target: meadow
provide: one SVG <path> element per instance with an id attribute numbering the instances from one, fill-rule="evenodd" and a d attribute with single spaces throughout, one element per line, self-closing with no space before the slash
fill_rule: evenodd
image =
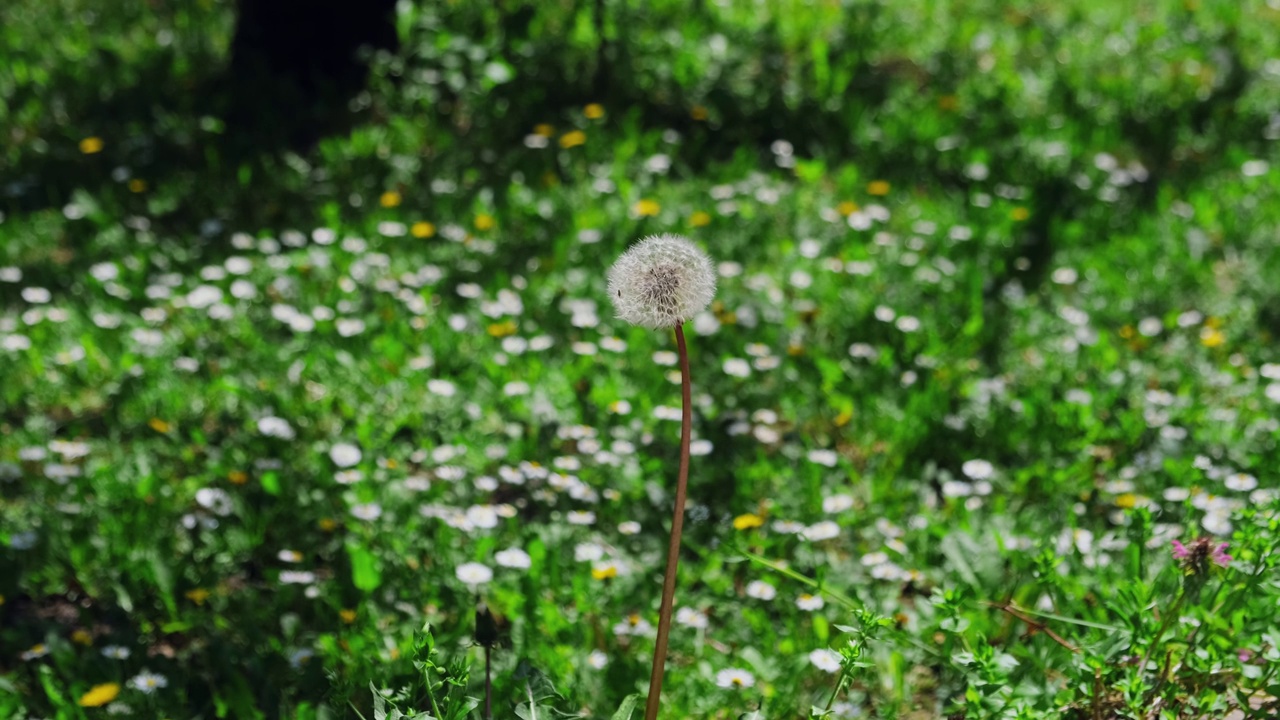
<path id="1" fill-rule="evenodd" d="M 648 234 L 683 233 L 716 261 L 717 299 L 687 325 L 693 386 L 692 469 L 662 718 L 1244 719 L 1280 714 L 1280 3 L 1275 0 L 1013 0 L 743 0 L 568 3 L 412 3 L 396 6 L 397 50 L 371 53 L 369 85 L 316 137 L 261 149 L 207 105 L 236 23 L 232 1 L 17 0 L 0 9 L 0 718 L 482 718 L 489 656 L 493 718 L 639 718 L 653 649 L 680 431 L 680 378 L 673 336 L 616 320 L 605 273 L 626 247 Z M 282 124 L 299 108 L 267 99 L 256 124 Z"/>

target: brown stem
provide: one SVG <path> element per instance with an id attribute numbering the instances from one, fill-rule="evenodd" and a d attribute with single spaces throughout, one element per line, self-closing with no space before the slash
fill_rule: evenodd
<path id="1" fill-rule="evenodd" d="M 681 325 L 676 325 L 675 329 L 682 377 L 682 424 L 679 468 L 673 517 L 654 656 L 645 714 L 645 720 L 656 720 L 658 714 L 671 622 L 682 529 L 686 499 L 690 451 L 692 417 L 691 408 L 691 387 L 688 355 L 684 333 Z"/>

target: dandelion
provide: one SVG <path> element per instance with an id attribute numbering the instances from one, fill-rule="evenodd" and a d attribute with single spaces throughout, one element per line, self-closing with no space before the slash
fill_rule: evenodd
<path id="1" fill-rule="evenodd" d="M 645 238 L 628 249 L 608 271 L 608 291 L 619 318 L 636 325 L 653 329 L 673 328 L 676 338 L 682 378 L 681 448 L 672 525 L 655 648 L 644 720 L 655 720 L 658 713 L 662 680 L 665 668 L 686 495 L 692 431 L 691 387 L 687 347 L 682 324 L 707 309 L 715 295 L 716 275 L 711 259 L 691 242 L 680 236 L 666 234 Z M 659 209 L 658 203 L 642 199 L 635 209 L 637 215 L 656 215 Z"/>
<path id="2" fill-rule="evenodd" d="M 718 687 L 736 689 L 753 687 L 755 683 L 755 679 L 752 673 L 744 669 L 730 668 L 718 672 L 716 676 L 716 683 Z"/>
<path id="3" fill-rule="evenodd" d="M 115 683 L 106 683 L 94 686 L 79 699 L 78 704 L 82 707 L 100 707 L 113 701 L 119 694 L 121 687 Z"/>
<path id="4" fill-rule="evenodd" d="M 747 513 L 735 517 L 733 521 L 733 527 L 737 530 L 744 530 L 761 527 L 764 523 L 763 519 L 756 514 Z"/>

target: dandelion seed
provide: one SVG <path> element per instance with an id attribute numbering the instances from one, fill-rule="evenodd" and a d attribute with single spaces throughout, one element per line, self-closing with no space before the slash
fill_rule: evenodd
<path id="1" fill-rule="evenodd" d="M 623 254 L 608 272 L 608 290 L 619 318 L 636 325 L 656 329 L 682 324 L 706 309 L 715 295 L 716 277 L 710 258 L 688 240 L 679 236 L 666 234 L 642 239 Z"/>

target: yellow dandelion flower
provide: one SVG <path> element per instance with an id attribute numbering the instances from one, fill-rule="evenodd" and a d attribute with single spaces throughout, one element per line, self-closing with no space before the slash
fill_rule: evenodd
<path id="1" fill-rule="evenodd" d="M 647 217 L 656 216 L 661 209 L 659 203 L 650 199 L 642 199 L 635 203 L 632 209 L 634 214 L 640 217 Z"/>
<path id="2" fill-rule="evenodd" d="M 85 646 L 89 646 L 92 645 L 93 639 L 92 635 L 85 629 L 77 629 L 71 633 L 70 638 L 74 643 Z"/>
<path id="3" fill-rule="evenodd" d="M 763 518 L 755 514 L 747 513 L 735 517 L 733 521 L 733 527 L 737 530 L 746 530 L 763 526 L 764 522 Z"/>
<path id="4" fill-rule="evenodd" d="M 615 565 L 610 564 L 602 567 L 596 567 L 592 569 L 592 577 L 596 580 L 603 580 L 616 578 L 618 573 Z"/>
<path id="5" fill-rule="evenodd" d="M 690 217 L 690 224 L 694 227 L 703 227 L 709 225 L 712 219 L 710 214 L 704 211 L 697 211 Z"/>
<path id="6" fill-rule="evenodd" d="M 120 685 L 113 683 L 107 683 L 94 686 L 80 698 L 78 704 L 83 707 L 99 707 L 107 704 L 116 699 L 120 691 Z"/>
<path id="7" fill-rule="evenodd" d="M 401 204 L 402 198 L 401 194 L 399 192 L 392 190 L 383 193 L 380 198 L 380 203 L 383 208 L 394 208 Z"/>
<path id="8" fill-rule="evenodd" d="M 343 622 L 347 624 L 351 624 L 356 620 L 357 614 L 354 609 L 341 609 L 339 615 Z"/>
<path id="9" fill-rule="evenodd" d="M 691 118 L 696 121 L 705 121 L 709 115 L 707 108 L 700 105 L 696 105 L 691 109 L 690 114 Z"/>
<path id="10" fill-rule="evenodd" d="M 857 204 L 851 201 L 843 201 L 838 204 L 836 208 L 840 215 L 847 217 L 857 211 L 859 208 Z"/>
<path id="11" fill-rule="evenodd" d="M 585 133 L 580 130 L 573 130 L 561 136 L 559 143 L 561 147 L 567 149 L 579 146 L 585 144 L 587 138 Z"/>
<path id="12" fill-rule="evenodd" d="M 1126 493 L 1119 496 L 1115 500 L 1116 507 L 1117 506 L 1124 509 L 1133 509 L 1137 504 L 1138 496 L 1132 493 Z"/>
<path id="13" fill-rule="evenodd" d="M 886 196 L 890 191 L 890 185 L 887 181 L 881 180 L 874 180 L 868 184 L 867 191 L 870 195 L 877 196 Z"/>
<path id="14" fill-rule="evenodd" d="M 477 230 L 484 231 L 492 229 L 496 223 L 495 219 L 490 215 L 483 213 L 479 213 L 475 219 L 475 226 Z"/>
<path id="15" fill-rule="evenodd" d="M 228 480 L 233 484 L 238 485 L 242 485 L 246 483 L 248 479 L 248 475 L 244 472 L 239 470 L 233 470 L 228 473 Z"/>
<path id="16" fill-rule="evenodd" d="M 540 135 L 548 138 L 555 134 L 554 126 L 544 123 L 535 126 L 534 130 L 534 134 Z"/>
<path id="17" fill-rule="evenodd" d="M 95 135 L 81 140 L 79 144 L 80 151 L 84 154 L 95 154 L 101 152 L 104 146 L 103 140 Z"/>
<path id="18" fill-rule="evenodd" d="M 1209 348 L 1213 348 L 1218 347 L 1224 344 L 1226 339 L 1223 333 L 1215 328 L 1207 326 L 1201 329 L 1200 336 L 1201 344 Z"/>
<path id="19" fill-rule="evenodd" d="M 796 357 L 804 354 L 805 350 L 803 345 L 796 344 L 792 344 L 787 347 L 787 352 L 789 356 Z"/>
<path id="20" fill-rule="evenodd" d="M 318 521 L 318 527 L 324 532 L 333 532 L 337 527 L 337 522 L 331 518 L 323 518 Z"/>
<path id="21" fill-rule="evenodd" d="M 149 420 L 148 425 L 155 431 L 163 434 L 168 433 L 172 429 L 170 424 L 159 418 L 154 417 Z"/>
<path id="22" fill-rule="evenodd" d="M 517 325 L 514 321 L 508 320 L 503 322 L 490 324 L 487 329 L 489 335 L 496 338 L 506 337 L 515 333 L 517 329 Z"/>
<path id="23" fill-rule="evenodd" d="M 203 605 L 211 595 L 210 591 L 202 588 L 196 588 L 186 592 L 185 597 L 197 605 Z"/>
<path id="24" fill-rule="evenodd" d="M 1030 213 L 1028 209 L 1024 207 L 1016 207 L 1011 212 L 1010 216 L 1013 221 L 1020 222 L 1027 220 L 1029 217 Z"/>
<path id="25" fill-rule="evenodd" d="M 127 186 L 130 191 L 134 193 L 141 193 L 146 191 L 148 186 L 144 180 L 135 178 L 128 182 Z"/>
<path id="26" fill-rule="evenodd" d="M 603 117 L 605 113 L 603 106 L 597 103 L 592 103 L 585 106 L 584 111 L 584 115 L 589 119 L 599 119 Z"/>
<path id="27" fill-rule="evenodd" d="M 415 223 L 411 226 L 411 234 L 416 238 L 424 239 L 434 236 L 436 229 L 432 223 L 423 221 Z"/>

